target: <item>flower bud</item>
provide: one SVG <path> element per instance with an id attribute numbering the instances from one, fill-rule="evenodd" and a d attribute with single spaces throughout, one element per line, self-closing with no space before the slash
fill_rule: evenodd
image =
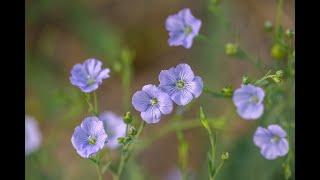
<path id="1" fill-rule="evenodd" d="M 295 32 L 291 29 L 287 29 L 286 31 L 286 35 L 288 38 L 292 38 L 295 34 Z"/>
<path id="2" fill-rule="evenodd" d="M 221 156 L 221 160 L 225 160 L 229 159 L 229 153 L 227 152 L 223 152 Z"/>
<path id="3" fill-rule="evenodd" d="M 237 54 L 238 50 L 238 48 L 236 44 L 231 43 L 227 43 L 225 47 L 225 53 L 230 56 L 234 56 L 233 55 Z"/>
<path id="4" fill-rule="evenodd" d="M 242 79 L 242 84 L 246 85 L 249 84 L 249 79 L 247 75 L 244 75 Z"/>
<path id="5" fill-rule="evenodd" d="M 231 97 L 233 94 L 233 90 L 231 86 L 228 86 L 224 87 L 221 91 L 222 95 L 226 97 Z"/>
<path id="6" fill-rule="evenodd" d="M 271 32 L 273 28 L 273 26 L 271 22 L 269 21 L 265 21 L 264 26 L 264 30 L 267 32 Z"/>
<path id="7" fill-rule="evenodd" d="M 286 51 L 284 47 L 279 44 L 274 44 L 271 49 L 271 55 L 274 59 L 279 60 L 283 59 L 285 57 L 286 53 Z"/>
<path id="8" fill-rule="evenodd" d="M 133 119 L 131 113 L 129 112 L 127 112 L 124 117 L 123 119 L 126 124 L 130 124 L 131 123 Z"/>
<path id="9" fill-rule="evenodd" d="M 129 135 L 132 135 L 133 136 L 137 134 L 137 131 L 132 125 L 129 129 L 129 133 L 128 131 Z"/>

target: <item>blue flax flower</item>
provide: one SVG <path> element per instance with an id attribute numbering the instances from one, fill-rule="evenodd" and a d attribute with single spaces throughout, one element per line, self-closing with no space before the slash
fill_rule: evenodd
<path id="1" fill-rule="evenodd" d="M 246 85 L 243 85 L 234 92 L 233 97 L 233 101 L 237 109 L 238 114 L 244 119 L 249 120 L 251 120 L 258 119 L 263 113 L 264 108 L 263 101 L 265 94 L 263 89 L 250 84 Z"/>
<path id="2" fill-rule="evenodd" d="M 102 80 L 108 78 L 110 70 L 108 68 L 104 69 L 102 69 L 102 62 L 96 59 L 92 58 L 91 59 L 87 59 L 84 63 L 80 64 L 77 64 L 72 68 L 71 73 L 70 80 L 73 85 L 79 87 L 83 92 L 88 93 L 89 93 L 97 89 L 102 82 Z"/>
<path id="3" fill-rule="evenodd" d="M 126 132 L 126 125 L 123 121 L 122 117 L 119 116 L 112 112 L 108 111 L 107 112 L 103 112 L 99 117 L 99 118 L 103 123 L 106 134 L 107 132 L 108 137 L 108 141 L 105 145 L 111 149 L 115 149 L 120 146 L 117 139 L 120 137 L 121 137 L 125 136 Z"/>
<path id="4" fill-rule="evenodd" d="M 38 149 L 41 143 L 42 139 L 41 132 L 40 132 L 38 124 L 34 118 L 30 116 L 26 115 L 25 118 L 25 154 L 26 156 L 30 154 Z"/>
<path id="5" fill-rule="evenodd" d="M 103 122 L 101 121 L 96 117 L 92 116 L 93 117 L 88 117 L 84 119 L 80 126 L 77 126 L 71 139 L 72 144 L 73 146 L 76 150 L 79 155 L 84 158 L 88 158 L 95 154 L 103 148 L 107 139 L 107 135 L 105 131 L 103 126 Z"/>
<path id="6" fill-rule="evenodd" d="M 169 38 L 168 42 L 170 46 L 177 46 L 181 45 L 186 48 L 191 48 L 193 42 L 193 38 L 198 35 L 201 25 L 201 20 L 198 19 L 193 16 L 190 10 L 191 9 L 186 8 L 181 10 L 176 14 L 172 15 L 170 15 L 167 19 L 165 25 L 167 31 L 169 31 Z"/>
<path id="7" fill-rule="evenodd" d="M 203 82 L 200 76 L 195 76 L 192 70 L 188 64 L 180 64 L 175 67 L 173 67 L 167 70 L 162 70 L 159 75 L 159 79 L 160 83 L 159 87 L 165 92 L 169 95 L 174 102 L 179 105 L 183 105 L 183 106 L 189 103 L 194 98 L 196 98 L 200 96 L 202 92 L 203 88 Z"/>
<path id="8" fill-rule="evenodd" d="M 173 104 L 169 96 L 164 92 L 160 89 L 154 85 L 148 84 L 150 85 L 145 85 L 142 89 L 142 91 L 138 91 L 133 95 L 132 100 L 132 104 L 136 110 L 141 112 L 141 118 L 148 123 L 158 123 L 160 120 L 162 114 L 168 114 L 172 112 L 173 108 Z"/>
<path id="9" fill-rule="evenodd" d="M 278 157 L 284 156 L 288 153 L 289 147 L 288 140 L 287 142 L 286 136 L 286 132 L 278 125 L 273 124 L 268 126 L 268 128 L 266 128 L 258 127 L 254 135 L 253 140 L 256 146 L 260 148 L 262 156 L 264 156 L 266 159 L 271 160 L 275 159 Z"/>

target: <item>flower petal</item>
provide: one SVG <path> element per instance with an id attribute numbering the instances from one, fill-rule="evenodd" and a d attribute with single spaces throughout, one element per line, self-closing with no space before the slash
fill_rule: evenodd
<path id="1" fill-rule="evenodd" d="M 281 140 L 276 144 L 278 153 L 279 156 L 283 156 L 287 154 L 289 150 L 289 146 L 288 142 L 285 138 L 281 138 L 283 139 L 279 139 Z"/>
<path id="2" fill-rule="evenodd" d="M 146 92 L 142 91 L 138 91 L 133 95 L 132 100 L 132 104 L 137 111 L 143 112 L 147 110 L 147 109 L 150 105 L 150 99 L 151 99 L 149 95 Z"/>
<path id="3" fill-rule="evenodd" d="M 173 103 L 169 95 L 163 92 L 164 93 L 160 93 L 157 98 L 159 102 L 159 110 L 160 110 L 162 114 L 168 114 L 172 112 L 173 108 Z"/>
<path id="4" fill-rule="evenodd" d="M 253 140 L 255 145 L 261 148 L 267 144 L 269 144 L 272 137 L 272 135 L 267 129 L 260 127 L 258 127 L 254 134 Z"/>
<path id="5" fill-rule="evenodd" d="M 178 105 L 182 105 L 183 106 L 189 103 L 193 98 L 193 97 L 192 93 L 187 90 L 178 90 L 180 91 L 176 91 L 173 95 L 172 93 L 171 99 Z"/>
<path id="6" fill-rule="evenodd" d="M 254 105 L 254 104 L 247 103 L 238 107 L 237 110 L 238 114 L 244 119 L 248 120 L 252 120 L 260 118 L 263 113 L 264 108 L 263 104 Z"/>
<path id="7" fill-rule="evenodd" d="M 194 77 L 194 74 L 191 68 L 188 64 L 180 64 L 176 66 L 175 70 L 175 74 L 177 74 L 179 78 L 179 79 L 183 80 L 187 82 L 193 81 Z"/>
<path id="8" fill-rule="evenodd" d="M 96 80 L 100 80 L 105 79 L 111 77 L 109 75 L 110 71 L 111 70 L 107 68 L 103 70 L 99 72 L 99 73 L 96 78 L 98 79 Z"/>
<path id="9" fill-rule="evenodd" d="M 278 157 L 278 153 L 277 146 L 275 144 L 271 143 L 270 144 L 265 146 L 261 148 L 261 153 L 265 158 L 269 160 L 273 160 L 277 158 Z"/>
<path id="10" fill-rule="evenodd" d="M 197 76 L 195 76 L 194 80 L 187 84 L 189 85 L 187 87 L 188 89 L 194 96 L 196 98 L 200 96 L 202 92 L 203 88 L 203 82 L 201 77 Z"/>
<path id="11" fill-rule="evenodd" d="M 273 124 L 268 126 L 268 130 L 273 134 L 278 136 L 282 138 L 286 137 L 286 133 L 279 125 Z"/>
<path id="12" fill-rule="evenodd" d="M 145 112 L 141 112 L 141 118 L 146 122 L 150 124 L 151 123 L 157 123 L 159 122 L 161 117 L 161 113 L 159 109 L 155 106 L 150 106 Z"/>

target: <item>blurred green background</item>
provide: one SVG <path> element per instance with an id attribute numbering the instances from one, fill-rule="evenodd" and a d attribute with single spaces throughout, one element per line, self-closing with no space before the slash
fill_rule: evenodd
<path id="1" fill-rule="evenodd" d="M 222 1 L 218 9 L 212 9 L 212 0 L 193 1 L 189 0 L 80 0 L 26 0 L 26 58 L 25 62 L 26 74 L 26 114 L 33 116 L 39 123 L 43 138 L 42 144 L 39 150 L 26 157 L 25 166 L 26 179 L 93 179 L 97 178 L 94 164 L 80 157 L 73 148 L 70 140 L 75 128 L 87 114 L 87 106 L 83 93 L 69 82 L 70 70 L 75 63 L 82 63 L 86 58 L 94 57 L 103 61 L 105 67 L 111 68 L 111 78 L 105 80 L 98 90 L 100 112 L 108 109 L 122 116 L 128 109 L 124 105 L 134 92 L 149 83 L 158 84 L 158 75 L 160 71 L 182 63 L 189 63 L 197 75 L 203 77 L 205 85 L 212 89 L 219 90 L 228 84 L 239 88 L 244 73 L 256 79 L 266 73 L 259 71 L 249 62 L 226 56 L 224 52 L 224 45 L 229 42 L 235 42 L 238 36 L 241 47 L 255 56 L 259 56 L 265 65 L 275 65 L 275 60 L 270 57 L 270 49 L 272 45 L 271 35 L 263 31 L 264 20 L 269 20 L 274 23 L 276 11 L 276 0 L 262 0 Z M 184 117 L 191 121 L 198 121 L 199 108 L 201 104 L 209 117 L 226 119 L 226 125 L 222 131 L 218 133 L 218 151 L 230 151 L 230 158 L 218 175 L 218 179 L 229 180 L 255 180 L 284 179 L 282 164 L 285 158 L 279 158 L 273 161 L 266 160 L 261 156 L 258 148 L 253 144 L 252 136 L 258 124 L 266 124 L 287 118 L 294 122 L 294 88 L 291 84 L 282 86 L 291 91 L 274 103 L 284 106 L 284 110 L 276 110 L 263 116 L 260 122 L 242 120 L 236 113 L 235 107 L 230 100 L 215 98 L 203 93 Z M 140 152 L 135 160 L 130 162 L 125 172 L 124 179 L 163 179 L 169 171 L 178 166 L 177 143 L 175 132 L 162 137 Z M 168 36 L 164 24 L 167 17 L 186 7 L 190 8 L 194 16 L 202 20 L 202 26 L 200 33 L 209 37 L 210 44 L 196 39 L 191 50 L 180 47 L 169 47 L 167 43 Z M 189 168 L 195 173 L 196 179 L 207 179 L 207 151 L 209 147 L 208 138 L 204 129 L 201 126 L 184 131 L 190 148 L 189 155 Z M 131 87 L 126 87 L 123 82 L 123 71 L 117 72 L 123 59 L 123 53 L 128 50 L 133 53 Z M 285 0 L 282 23 L 285 28 L 294 28 L 294 1 Z M 159 132 L 170 120 L 171 115 L 163 118 L 159 124 L 147 126 L 142 135 L 142 140 L 155 132 Z M 110 156 L 116 159 L 119 155 L 113 151 Z M 104 179 L 111 179 L 110 175 L 106 174 Z M 139 113 L 132 111 L 138 118 Z M 125 88 L 130 92 L 127 96 Z"/>

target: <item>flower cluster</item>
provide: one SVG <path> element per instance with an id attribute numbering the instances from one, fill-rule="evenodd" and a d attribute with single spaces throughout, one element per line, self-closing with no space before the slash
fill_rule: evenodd
<path id="1" fill-rule="evenodd" d="M 173 108 L 173 102 L 180 106 L 184 106 L 191 102 L 195 98 L 199 97 L 201 95 L 203 87 L 203 83 L 201 77 L 195 76 L 191 68 L 188 64 L 180 64 L 175 67 L 173 67 L 167 70 L 162 70 L 159 75 L 159 79 L 160 83 L 158 87 L 154 85 L 145 85 L 142 90 L 135 93 L 132 98 L 132 104 L 137 111 L 141 112 L 141 118 L 148 123 L 159 123 L 162 114 L 168 114 L 172 112 Z"/>
<path id="2" fill-rule="evenodd" d="M 79 155 L 84 158 L 89 158 L 93 156 L 105 147 L 112 149 L 116 149 L 120 145 L 117 140 L 120 137 L 124 136 L 126 133 L 126 125 L 121 117 L 109 111 L 101 113 L 99 117 L 93 116 L 86 117 L 79 126 L 76 127 L 72 136 L 71 141 L 73 146 L 76 150 Z M 73 85 L 77 86 L 85 93 L 89 93 L 94 91 L 102 84 L 102 80 L 108 78 L 110 70 L 108 68 L 102 69 L 102 65 L 101 61 L 92 58 L 87 60 L 81 64 L 77 64 L 72 68 L 70 80 Z"/>
<path id="3" fill-rule="evenodd" d="M 253 138 L 255 145 L 261 149 L 261 153 L 266 159 L 271 160 L 285 155 L 288 153 L 289 147 L 288 141 L 286 139 L 286 132 L 278 125 L 269 125 L 267 129 L 266 128 L 258 127 L 255 133 Z M 263 101 L 265 94 L 264 90 L 251 84 L 244 84 L 233 93 L 233 101 L 237 109 L 238 114 L 245 120 L 254 120 L 259 118 L 262 116 L 264 108 Z"/>

